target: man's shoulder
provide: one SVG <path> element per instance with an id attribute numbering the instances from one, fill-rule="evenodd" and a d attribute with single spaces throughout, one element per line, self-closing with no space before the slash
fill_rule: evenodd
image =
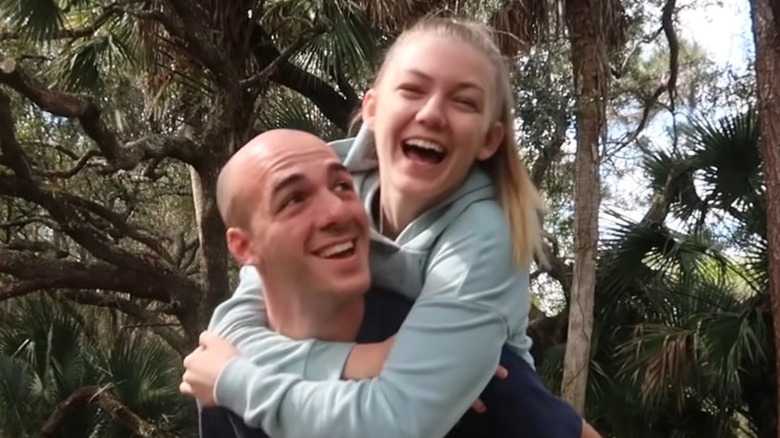
<path id="1" fill-rule="evenodd" d="M 363 320 L 356 341 L 359 342 L 380 342 L 395 334 L 400 328 L 413 304 L 412 301 L 397 293 L 383 289 L 374 289 L 365 294 L 365 308 Z"/>

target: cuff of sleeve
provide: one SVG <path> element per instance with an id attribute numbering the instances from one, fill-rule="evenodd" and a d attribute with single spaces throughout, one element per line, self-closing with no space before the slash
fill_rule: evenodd
<path id="1" fill-rule="evenodd" d="M 304 379 L 317 381 L 328 380 L 340 380 L 349 355 L 355 343 L 349 342 L 328 342 L 314 341 L 308 354 L 304 371 Z"/>
<path id="2" fill-rule="evenodd" d="M 243 356 L 236 356 L 225 365 L 217 377 L 214 388 L 214 396 L 215 404 L 238 413 L 243 412 L 245 407 L 245 401 L 242 396 L 246 394 L 246 383 L 251 375 L 255 375 L 260 372 L 260 368 L 254 364 L 247 358 Z"/>

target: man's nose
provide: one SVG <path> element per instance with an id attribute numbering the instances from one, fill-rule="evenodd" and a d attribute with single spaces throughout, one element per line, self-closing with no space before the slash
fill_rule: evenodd
<path id="1" fill-rule="evenodd" d="M 349 209 L 345 201 L 335 194 L 329 191 L 322 195 L 318 201 L 318 208 L 315 210 L 317 227 L 322 229 L 346 224 L 350 218 Z"/>
<path id="2" fill-rule="evenodd" d="M 431 95 L 426 101 L 416 114 L 416 120 L 423 125 L 430 128 L 441 128 L 446 124 L 445 109 L 444 110 L 445 101 L 443 98 L 437 95 Z"/>

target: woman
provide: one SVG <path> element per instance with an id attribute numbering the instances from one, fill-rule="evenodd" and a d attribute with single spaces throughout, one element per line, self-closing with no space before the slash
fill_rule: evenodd
<path id="1" fill-rule="evenodd" d="M 540 257 L 540 199 L 516 153 L 513 131 L 512 102 L 507 69 L 486 28 L 453 20 L 428 18 L 402 34 L 388 52 L 372 89 L 367 92 L 362 109 L 364 126 L 357 138 L 334 143 L 358 182 L 358 190 L 372 219 L 372 275 L 376 286 L 397 291 L 417 300 L 392 343 L 359 345 L 313 341 L 295 342 L 257 327 L 257 315 L 263 312 L 259 279 L 249 271 L 242 271 L 242 282 L 234 297 L 215 312 L 219 332 L 228 335 L 247 358 L 231 361 L 220 375 L 215 394 L 219 404 L 241 414 L 248 424 L 261 425 L 269 435 L 295 437 L 444 436 L 492 378 L 504 344 L 532 365 L 527 334 L 529 264 L 535 255 Z M 582 419 L 566 411 L 550 428 L 566 432 L 547 436 L 580 436 Z M 302 376 L 275 372 L 276 368 L 304 370 Z M 356 379 L 375 376 L 379 378 L 354 381 L 334 380 L 339 378 Z M 274 366 L 259 369 L 255 364 Z"/>

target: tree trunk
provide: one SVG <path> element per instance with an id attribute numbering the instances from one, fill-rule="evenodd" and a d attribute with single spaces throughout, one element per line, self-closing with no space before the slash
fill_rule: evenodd
<path id="1" fill-rule="evenodd" d="M 759 146 L 762 157 L 766 186 L 767 236 L 767 252 L 769 280 L 769 290 L 772 303 L 773 325 L 775 352 L 780 351 L 780 101 L 780 15 L 780 4 L 775 0 L 751 0 L 751 6 L 756 54 L 755 63 L 758 93 L 758 105 L 760 124 L 760 135 Z M 780 436 L 780 403 L 776 403 L 776 420 L 777 436 Z M 775 354 L 776 369 L 780 371 L 780 354 Z M 780 400 L 780 384 L 777 388 L 778 400 Z"/>
<path id="2" fill-rule="evenodd" d="M 587 0 L 568 0 L 565 5 L 568 31 L 572 49 L 572 61 L 574 72 L 574 83 L 577 96 L 576 122 L 577 126 L 577 140 L 574 205 L 574 237 L 575 259 L 569 310 L 569 322 L 562 383 L 562 398 L 571 404 L 578 412 L 583 413 L 587 387 L 593 320 L 598 234 L 598 216 L 600 201 L 599 155 L 599 137 L 604 125 L 604 104 L 606 47 L 604 40 L 600 38 L 597 17 L 599 13 L 597 5 Z"/>
<path id="3" fill-rule="evenodd" d="M 229 289 L 227 255 L 225 229 L 216 204 L 216 185 L 219 169 L 214 166 L 198 171 L 191 169 L 190 173 L 195 211 L 196 222 L 198 226 L 201 254 L 201 277 L 205 293 L 202 297 L 197 314 L 194 319 L 189 319 L 186 324 L 196 325 L 198 330 L 205 329 L 215 307 L 230 295 Z"/>

